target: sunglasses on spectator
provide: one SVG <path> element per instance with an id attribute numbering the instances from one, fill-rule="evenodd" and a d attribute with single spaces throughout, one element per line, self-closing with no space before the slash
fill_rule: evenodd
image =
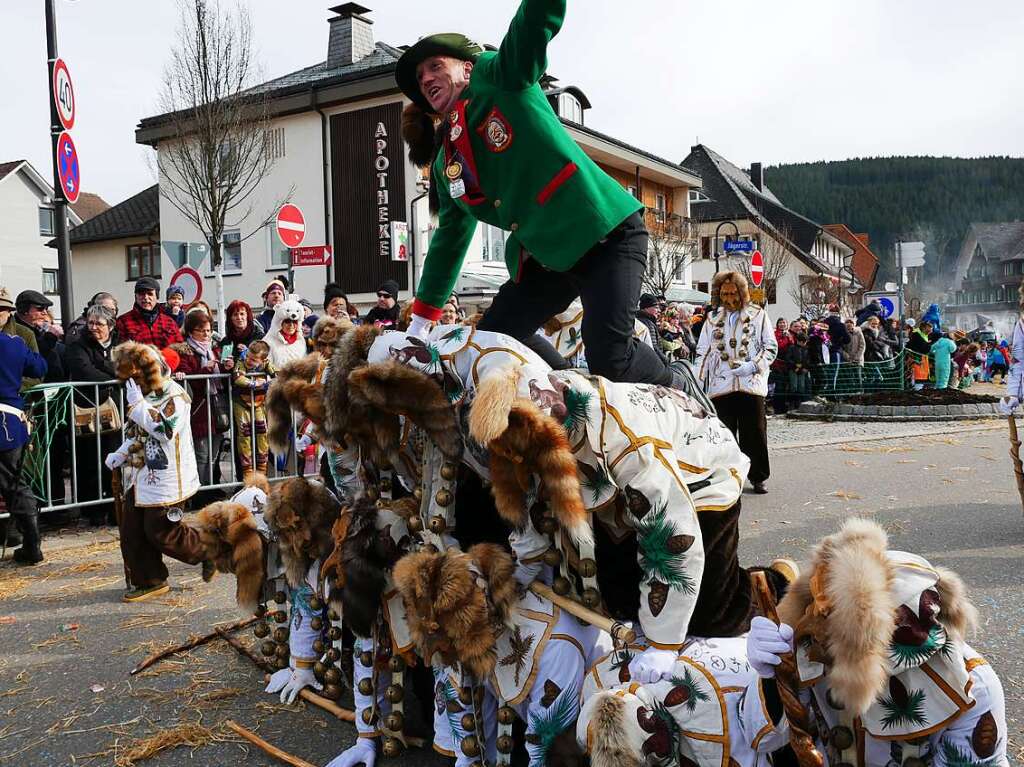
<path id="1" fill-rule="evenodd" d="M 383 298 L 390 298 L 392 297 L 390 293 L 384 292 L 378 292 L 376 297 Z"/>

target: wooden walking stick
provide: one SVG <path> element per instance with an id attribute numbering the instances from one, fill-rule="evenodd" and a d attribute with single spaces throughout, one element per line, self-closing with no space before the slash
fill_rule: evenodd
<path id="1" fill-rule="evenodd" d="M 254 733 L 231 720 L 226 720 L 224 724 L 228 728 L 276 759 L 294 767 L 317 767 L 306 761 L 291 755 L 263 740 Z"/>
<path id="2" fill-rule="evenodd" d="M 194 637 L 185 642 L 162 650 L 149 656 L 129 672 L 133 676 L 160 661 L 174 654 L 190 650 L 205 644 L 214 639 L 223 638 L 216 627 L 213 632 L 198 637 Z M 233 632 L 249 626 L 258 619 L 254 617 L 236 622 L 228 626 L 218 628 L 226 632 Z"/>
<path id="3" fill-rule="evenodd" d="M 1024 507 L 1024 466 L 1020 454 L 1021 441 L 1018 435 L 1018 432 L 1015 415 L 1011 414 L 1008 418 L 1010 449 L 1009 453 L 1013 463 L 1017 487 L 1022 503 L 1022 507 Z"/>
<path id="4" fill-rule="evenodd" d="M 628 627 L 587 608 L 572 600 L 558 595 L 549 587 L 541 582 L 535 581 L 529 586 L 529 590 L 539 597 L 546 599 L 577 618 L 609 633 L 615 641 L 625 645 L 636 641 L 636 633 Z"/>
<path id="5" fill-rule="evenodd" d="M 806 707 L 802 705 L 799 699 L 799 677 L 795 654 L 791 652 L 780 655 L 781 663 L 776 668 L 776 684 L 790 730 L 790 744 L 795 754 L 800 767 L 824 767 L 824 758 L 817 749 L 813 738 L 810 734 L 811 726 L 810 715 Z M 762 615 L 777 624 L 781 623 L 777 610 L 774 597 L 770 589 L 764 572 L 758 571 L 751 574 L 754 597 Z"/>

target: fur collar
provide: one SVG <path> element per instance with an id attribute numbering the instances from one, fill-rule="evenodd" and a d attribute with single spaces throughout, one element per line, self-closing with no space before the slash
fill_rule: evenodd
<path id="1" fill-rule="evenodd" d="M 236 574 L 236 600 L 239 607 L 248 615 L 256 613 L 265 577 L 263 540 L 258 531 L 256 521 L 249 509 L 242 505 L 230 502 L 217 502 L 207 506 L 192 516 L 186 517 L 184 524 L 198 531 L 205 560 L 212 562 L 217 570 Z"/>
<path id="2" fill-rule="evenodd" d="M 330 360 L 330 372 L 323 383 L 324 417 L 324 428 L 327 435 L 337 444 L 344 444 L 350 420 L 349 406 L 348 379 L 350 373 L 358 367 L 366 364 L 369 349 L 373 342 L 382 332 L 380 328 L 372 325 L 363 325 L 355 328 L 340 339 Z"/>
<path id="3" fill-rule="evenodd" d="M 292 588 L 300 588 L 307 572 L 315 560 L 323 560 L 331 553 L 333 546 L 331 530 L 340 513 L 340 504 L 323 484 L 302 478 L 291 478 L 277 485 L 268 500 L 264 520 L 277 538 L 287 581 Z"/>
<path id="4" fill-rule="evenodd" d="M 163 358 L 154 347 L 131 341 L 127 341 L 115 347 L 112 353 L 112 358 L 118 379 L 125 381 L 131 377 L 138 383 L 144 394 L 162 391 L 171 374 L 171 372 Z"/>
<path id="5" fill-rule="evenodd" d="M 277 372 L 268 390 L 266 401 L 269 445 L 276 454 L 286 454 L 290 445 L 290 431 L 292 427 L 292 409 L 298 410 L 318 426 L 324 421 L 324 409 L 322 387 L 314 382 L 321 360 L 319 354 L 313 353 L 285 365 Z"/>

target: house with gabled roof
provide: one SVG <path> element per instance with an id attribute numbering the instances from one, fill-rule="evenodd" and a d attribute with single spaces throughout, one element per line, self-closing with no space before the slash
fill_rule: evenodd
<path id="1" fill-rule="evenodd" d="M 967 229 L 948 288 L 948 299 L 944 313 L 944 322 L 963 330 L 990 329 L 1003 336 L 1011 336 L 1014 324 L 1019 316 L 1018 290 L 1024 277 L 1024 221 L 996 223 L 971 223 Z"/>
<path id="2" fill-rule="evenodd" d="M 765 184 L 762 164 L 754 162 L 749 170 L 742 170 L 705 145 L 695 145 L 680 165 L 702 178 L 702 187 L 690 195 L 691 216 L 699 223 L 700 248 L 692 269 L 696 289 L 707 291 L 717 269 L 739 268 L 750 256 L 723 256 L 725 236 L 733 234 L 732 223 L 737 227 L 739 239 L 752 241 L 755 248 L 762 252 L 765 262 L 765 302 L 771 316 L 792 319 L 802 314 L 815 315 L 821 313 L 833 302 L 852 308 L 854 294 L 863 288 L 852 275 L 853 247 L 824 226 L 787 207 Z"/>

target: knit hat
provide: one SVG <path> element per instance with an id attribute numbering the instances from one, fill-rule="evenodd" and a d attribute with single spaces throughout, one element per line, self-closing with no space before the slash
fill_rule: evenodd
<path id="1" fill-rule="evenodd" d="M 393 298 L 397 299 L 399 292 L 399 284 L 394 280 L 385 280 L 376 291 L 379 293 L 386 293 Z"/>
<path id="2" fill-rule="evenodd" d="M 169 300 L 172 296 L 177 295 L 181 296 L 184 300 L 184 290 L 181 286 L 172 284 L 167 288 L 166 293 L 166 300 Z"/>
<path id="3" fill-rule="evenodd" d="M 347 297 L 341 286 L 336 283 L 328 283 L 324 289 L 324 300 L 323 305 L 325 310 L 334 299 L 339 298 L 343 298 L 347 301 Z"/>
<path id="4" fill-rule="evenodd" d="M 160 352 L 164 360 L 170 369 L 171 373 L 174 373 L 180 365 L 180 355 L 173 349 L 168 347 L 160 350 Z"/>
<path id="5" fill-rule="evenodd" d="M 275 289 L 280 291 L 287 296 L 287 290 L 283 281 L 278 278 L 273 278 L 267 285 L 261 296 L 265 298 L 268 293 Z"/>
<path id="6" fill-rule="evenodd" d="M 159 294 L 160 288 L 159 282 L 152 277 L 144 276 L 137 280 L 134 287 L 134 293 L 137 294 L 149 291 L 153 291 Z"/>
<path id="7" fill-rule="evenodd" d="M 651 293 L 645 293 L 640 296 L 639 303 L 639 309 L 645 309 L 659 305 L 659 299 Z"/>
<path id="8" fill-rule="evenodd" d="M 14 310 L 15 306 L 11 298 L 10 291 L 5 287 L 0 287 L 0 310 Z"/>

